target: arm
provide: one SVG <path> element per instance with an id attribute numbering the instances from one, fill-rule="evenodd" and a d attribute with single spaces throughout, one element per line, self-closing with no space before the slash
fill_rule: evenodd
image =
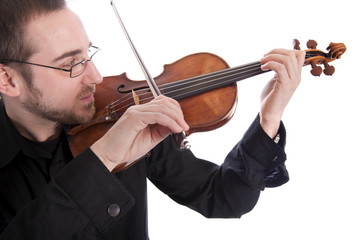
<path id="1" fill-rule="evenodd" d="M 2 222 L 4 218 L 5 220 L 1 227 L 6 229 L 0 234 L 0 239 L 81 239 L 94 239 L 120 218 L 135 203 L 132 197 L 122 184 L 106 169 L 93 152 L 88 149 L 70 162 L 64 169 L 60 171 L 50 183 L 46 187 L 41 195 L 37 199 L 30 202 L 18 212 L 14 218 L 9 222 L 8 214 L 9 210 L 2 202 L 0 211 Z M 109 204 L 118 204 L 120 211 L 115 217 L 108 213 Z"/>
<path id="2" fill-rule="evenodd" d="M 290 50 L 278 49 L 270 52 L 261 60 L 263 70 L 274 70 L 277 75 L 265 86 L 261 99 L 261 110 L 259 115 L 250 127 L 242 139 L 228 155 L 222 166 L 218 167 L 213 164 L 198 160 L 192 155 L 187 153 L 180 159 L 169 153 L 154 157 L 161 159 L 159 163 L 154 160 L 150 160 L 150 179 L 163 191 L 176 201 L 193 209 L 208 217 L 238 217 L 249 211 L 255 206 L 261 190 L 267 187 L 273 187 L 281 185 L 288 181 L 288 173 L 284 164 L 287 156 L 284 152 L 285 140 L 285 130 L 281 120 L 282 114 L 298 85 L 301 78 L 301 70 L 304 60 L 304 52 Z M 273 139 L 279 133 L 280 143 L 275 143 Z M 178 176 L 168 175 L 170 171 Z"/>
<path id="3" fill-rule="evenodd" d="M 252 210 L 258 200 L 261 191 L 266 187 L 273 187 L 281 185 L 288 181 L 288 174 L 284 166 L 286 155 L 284 152 L 285 136 L 285 130 L 283 124 L 280 125 L 279 134 L 283 140 L 278 145 L 265 133 L 260 125 L 258 115 L 247 131 L 242 139 L 231 151 L 225 159 L 223 164 L 219 166 L 211 162 L 196 158 L 189 150 L 180 152 L 175 147 L 170 138 L 163 142 L 152 151 L 151 157 L 147 159 L 148 168 L 148 178 L 162 191 L 177 202 L 190 208 L 198 212 L 207 217 L 214 217 L 231 218 L 238 217 Z M 275 169 L 279 170 L 276 174 L 272 175 Z"/>
<path id="4" fill-rule="evenodd" d="M 274 138 L 276 134 L 284 111 L 293 94 L 301 81 L 301 72 L 305 57 L 305 52 L 303 51 L 279 49 L 275 49 L 265 55 L 261 60 L 263 70 L 272 70 L 276 72 L 274 78 L 270 80 L 262 92 L 261 99 L 260 122 L 262 127 L 271 138 Z"/>

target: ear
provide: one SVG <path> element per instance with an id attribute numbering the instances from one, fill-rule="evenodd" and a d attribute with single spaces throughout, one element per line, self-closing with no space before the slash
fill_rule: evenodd
<path id="1" fill-rule="evenodd" d="M 11 97 L 15 97 L 20 95 L 20 91 L 19 84 L 16 84 L 15 80 L 14 82 L 15 71 L 11 67 L 5 66 L 2 64 L 0 64 L 0 91 L 1 93 Z"/>

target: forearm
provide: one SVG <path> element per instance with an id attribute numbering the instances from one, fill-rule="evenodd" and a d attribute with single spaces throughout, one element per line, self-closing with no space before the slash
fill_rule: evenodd
<path id="1" fill-rule="evenodd" d="M 275 74 L 274 78 L 269 81 L 264 88 L 261 97 L 260 123 L 264 131 L 272 138 L 274 138 L 277 132 L 278 127 L 281 121 L 282 116 L 285 109 L 297 88 L 301 80 L 301 74 L 306 52 L 302 51 L 281 49 L 274 49 L 265 55 L 261 60 L 262 65 L 261 70 L 273 70 Z"/>
<path id="2" fill-rule="evenodd" d="M 271 178 L 272 170 L 284 165 L 285 155 L 283 149 L 285 142 L 285 131 L 282 123 L 278 130 L 282 139 L 278 145 L 265 133 L 260 125 L 259 117 L 257 117 L 248 130 L 241 141 L 230 152 L 221 166 L 196 158 L 189 150 L 181 152 L 174 150 L 170 140 L 165 141 L 152 152 L 152 156 L 148 159 L 149 179 L 160 189 L 174 200 L 181 204 L 189 207 L 207 217 L 214 217 L 231 218 L 238 217 L 250 211 L 256 205 L 261 190 L 269 186 L 278 186 L 284 183 L 288 180 L 288 174 L 281 169 L 276 175 Z"/>

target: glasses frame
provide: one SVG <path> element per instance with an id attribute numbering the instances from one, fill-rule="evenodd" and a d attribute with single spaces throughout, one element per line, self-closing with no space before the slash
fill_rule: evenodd
<path id="1" fill-rule="evenodd" d="M 95 52 L 87 59 L 82 60 L 82 61 L 75 64 L 69 69 L 60 68 L 46 65 L 35 63 L 23 61 L 6 59 L 2 60 L 0 60 L 0 63 L 4 63 L 13 62 L 18 63 L 31 65 L 48 68 L 58 70 L 69 72 L 70 76 L 70 78 L 74 78 L 79 76 L 85 72 L 87 62 L 92 60 L 93 56 L 100 50 L 102 50 L 98 47 L 94 46 L 91 46 L 89 47 L 95 49 Z M 72 74 L 74 66 L 75 67 L 79 65 L 83 65 L 84 66 L 83 71 L 73 76 Z"/>

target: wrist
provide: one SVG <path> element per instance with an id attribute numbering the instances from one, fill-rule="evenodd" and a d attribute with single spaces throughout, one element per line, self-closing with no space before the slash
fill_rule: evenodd
<path id="1" fill-rule="evenodd" d="M 90 148 L 93 152 L 106 167 L 110 172 L 117 166 L 117 163 L 114 162 L 110 160 L 102 154 L 102 152 L 97 143 L 94 143 Z"/>
<path id="2" fill-rule="evenodd" d="M 270 120 L 264 119 L 261 115 L 260 118 L 260 124 L 262 128 L 270 138 L 274 139 L 276 136 L 278 132 L 281 120 L 276 119 L 272 120 Z"/>

